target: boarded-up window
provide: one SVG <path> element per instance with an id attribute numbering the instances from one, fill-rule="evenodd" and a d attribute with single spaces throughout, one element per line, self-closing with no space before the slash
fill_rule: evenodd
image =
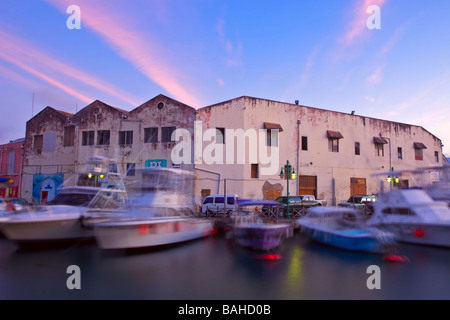
<path id="1" fill-rule="evenodd" d="M 44 134 L 43 145 L 43 151 L 55 151 L 56 147 L 56 132 L 49 132 Z"/>
<path id="2" fill-rule="evenodd" d="M 34 138 L 33 145 L 33 149 L 39 152 L 42 151 L 43 147 L 43 135 L 35 135 Z"/>
<path id="3" fill-rule="evenodd" d="M 418 142 L 414 142 L 415 156 L 415 160 L 423 161 L 423 150 L 428 148 L 422 143 Z"/>
<path id="4" fill-rule="evenodd" d="M 16 152 L 14 151 L 13 151 L 9 153 L 8 163 L 7 174 L 13 174 L 15 171 L 15 156 Z"/>
<path id="5" fill-rule="evenodd" d="M 65 147 L 70 146 L 74 146 L 75 136 L 75 126 L 66 126 L 68 127 L 64 127 L 64 133 L 63 146 Z"/>

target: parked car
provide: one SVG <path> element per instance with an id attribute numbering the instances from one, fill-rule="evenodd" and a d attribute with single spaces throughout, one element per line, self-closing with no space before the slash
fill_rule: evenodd
<path id="1" fill-rule="evenodd" d="M 374 195 L 360 195 L 356 196 L 352 196 L 346 201 L 348 202 L 342 202 L 338 204 L 338 206 L 345 207 L 353 207 L 357 208 L 368 209 L 367 214 L 370 215 L 373 213 L 373 204 L 377 199 L 378 198 Z"/>
<path id="2" fill-rule="evenodd" d="M 232 212 L 236 210 L 239 199 L 238 195 L 232 194 L 227 194 L 226 197 L 227 201 L 224 204 L 224 198 L 225 200 L 223 193 L 222 195 L 216 194 L 218 195 L 212 195 L 208 196 L 203 200 L 201 208 L 201 213 L 209 215 L 213 214 L 222 213 L 230 214 Z"/>
<path id="3" fill-rule="evenodd" d="M 290 216 L 294 211 L 294 210 L 298 211 L 300 208 L 305 210 L 311 207 L 323 205 L 320 202 L 315 200 L 314 196 L 304 195 L 297 196 L 289 196 L 289 204 Z M 279 217 L 285 217 L 287 214 L 287 196 L 282 196 L 274 200 L 281 204 L 278 209 Z M 274 206 L 267 206 L 267 205 L 262 207 L 262 212 L 264 213 L 268 211 L 270 207 Z"/>
<path id="4" fill-rule="evenodd" d="M 327 201 L 326 200 L 322 200 L 316 199 L 314 195 L 299 195 L 300 198 L 301 196 L 302 202 L 317 202 L 319 206 L 325 206 L 327 205 Z"/>

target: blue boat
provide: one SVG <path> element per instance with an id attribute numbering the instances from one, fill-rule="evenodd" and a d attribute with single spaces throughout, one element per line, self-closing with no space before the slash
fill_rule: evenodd
<path id="1" fill-rule="evenodd" d="M 296 223 L 300 228 L 301 232 L 313 240 L 334 247 L 350 251 L 374 253 L 386 253 L 397 241 L 397 236 L 392 233 L 384 231 L 380 229 L 366 226 L 365 222 L 366 220 L 361 211 L 355 208 L 341 207 L 318 207 L 310 208 L 307 215 L 297 220 Z"/>

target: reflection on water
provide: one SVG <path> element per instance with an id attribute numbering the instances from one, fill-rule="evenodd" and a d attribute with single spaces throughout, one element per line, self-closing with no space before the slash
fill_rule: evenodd
<path id="1" fill-rule="evenodd" d="M 312 242 L 298 234 L 286 240 L 281 247 L 272 252 L 280 255 L 282 259 L 268 260 L 262 259 L 254 252 L 237 246 L 221 234 L 205 239 L 158 250 L 133 252 L 115 251 L 111 252 L 99 249 L 95 242 L 83 242 L 60 248 L 33 250 L 21 250 L 6 239 L 0 239 L 0 299 L 136 299 L 203 300 L 229 299 L 272 300 L 343 299 L 450 299 L 450 255 L 447 249 L 402 245 L 400 250 L 410 259 L 411 263 L 396 263 L 384 261 L 382 256 L 341 251 Z M 66 286 L 66 281 L 69 276 L 66 272 L 69 265 L 79 265 L 81 272 L 81 290 L 69 290 Z M 367 267 L 377 264 L 381 270 L 381 290 L 369 290 L 365 284 L 368 278 Z"/>

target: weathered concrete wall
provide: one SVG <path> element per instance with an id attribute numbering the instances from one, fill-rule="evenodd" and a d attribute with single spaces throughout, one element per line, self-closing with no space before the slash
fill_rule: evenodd
<path id="1" fill-rule="evenodd" d="M 222 174 L 222 178 L 235 179 L 234 183 L 238 185 L 237 191 L 243 197 L 263 198 L 268 186 L 278 184 L 282 186 L 282 194 L 286 194 L 286 182 L 278 177 L 281 167 L 285 165 L 288 159 L 298 175 L 317 176 L 317 198 L 328 200 L 328 204 L 336 204 L 347 199 L 350 195 L 351 177 L 366 179 L 367 193 L 371 195 L 380 191 L 380 180 L 386 178 L 373 177 L 371 174 L 388 171 L 391 165 L 396 170 L 400 170 L 441 164 L 435 161 L 435 152 L 439 153 L 439 160 L 442 156 L 442 146 L 440 140 L 421 127 L 377 119 L 291 104 L 249 97 L 242 97 L 204 108 L 199 109 L 200 118 L 203 122 L 203 128 L 223 127 L 231 129 L 256 130 L 262 129 L 265 122 L 279 124 L 283 130 L 279 135 L 279 157 L 276 164 L 277 169 L 275 173 L 268 176 L 260 175 L 258 179 L 250 179 L 250 163 L 246 156 L 246 164 L 233 166 L 216 164 L 206 167 Z M 339 152 L 332 152 L 329 148 L 328 130 L 341 132 L 343 138 L 339 140 Z M 384 145 L 384 156 L 378 156 L 374 140 L 380 133 L 391 144 Z M 423 151 L 423 160 L 415 160 L 414 142 L 421 142 L 428 148 Z M 297 194 L 297 181 L 290 181 L 290 195 Z M 301 136 L 308 138 L 308 150 L 301 150 Z M 355 155 L 355 142 L 360 142 L 360 155 Z M 402 147 L 403 158 L 399 160 L 397 148 Z M 268 166 L 262 164 L 259 157 L 260 170 Z"/>

